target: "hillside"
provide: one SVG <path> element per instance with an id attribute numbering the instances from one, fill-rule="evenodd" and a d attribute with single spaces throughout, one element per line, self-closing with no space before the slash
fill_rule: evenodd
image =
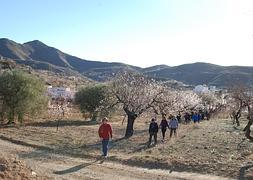
<path id="1" fill-rule="evenodd" d="M 165 65 L 158 65 L 146 68 L 142 68 L 121 63 L 113 63 L 87 60 L 76 57 L 65 53 L 53 47 L 51 47 L 37 40 L 32 41 L 20 44 L 6 38 L 2 38 L 0 41 L 0 57 L 12 59 L 18 63 L 28 65 L 36 69 L 50 70 L 56 72 L 63 72 L 71 75 L 80 74 L 97 81 L 105 81 L 115 76 L 118 72 L 127 71 L 142 73 L 148 76 L 158 79 L 167 81 L 168 80 L 174 80 L 182 82 L 189 85 L 196 85 L 201 84 L 214 85 L 220 87 L 227 87 L 237 83 L 253 84 L 253 67 L 233 66 L 222 66 L 206 63 L 200 63 L 186 64 L 172 67 Z"/>
<path id="2" fill-rule="evenodd" d="M 196 85 L 200 84 L 215 85 L 221 87 L 225 87 L 240 83 L 253 84 L 253 67 L 231 66 L 225 67 L 207 63 L 201 63 L 199 62 L 197 63 L 180 65 L 180 66 L 169 67 L 158 70 L 146 72 L 147 75 L 153 77 L 157 77 L 165 79 L 174 79 L 182 82 L 186 84 Z"/>

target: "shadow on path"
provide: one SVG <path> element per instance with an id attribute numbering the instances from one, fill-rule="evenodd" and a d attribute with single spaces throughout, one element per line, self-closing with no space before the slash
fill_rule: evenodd
<path id="1" fill-rule="evenodd" d="M 253 167 L 253 164 L 249 165 L 247 165 L 240 168 L 239 175 L 238 179 L 242 180 L 247 179 L 250 179 L 247 177 L 246 179 L 245 175 L 246 170 L 247 170 Z M 252 176 L 251 178 L 253 178 Z"/>
<path id="2" fill-rule="evenodd" d="M 55 127 L 59 126 L 57 127 L 72 126 L 88 126 L 97 125 L 98 123 L 97 121 L 89 120 L 91 121 L 79 120 L 59 120 L 59 125 L 57 120 L 52 120 L 54 121 L 49 120 L 51 121 L 35 122 L 26 124 L 26 126 L 43 127 Z"/>
<path id="3" fill-rule="evenodd" d="M 79 165 L 63 170 L 59 171 L 55 171 L 52 173 L 59 175 L 63 175 L 71 173 L 76 172 L 84 168 L 94 164 L 98 162 L 101 164 L 103 163 L 103 160 L 101 159 L 96 159 L 96 161 L 88 163 L 83 163 Z"/>

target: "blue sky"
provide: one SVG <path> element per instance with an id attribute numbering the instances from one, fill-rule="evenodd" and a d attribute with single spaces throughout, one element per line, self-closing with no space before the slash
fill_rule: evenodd
<path id="1" fill-rule="evenodd" d="M 8 0 L 0 2 L 1 9 L 0 14 L 1 23 L 0 32 L 0 37 L 8 38 L 20 43 L 37 39 L 49 45 L 68 53 L 85 59 L 107 61 L 117 61 L 139 66 L 145 67 L 157 64 L 177 65 L 199 61 L 214 63 L 222 65 L 253 65 L 253 0 L 71 0 Z"/>

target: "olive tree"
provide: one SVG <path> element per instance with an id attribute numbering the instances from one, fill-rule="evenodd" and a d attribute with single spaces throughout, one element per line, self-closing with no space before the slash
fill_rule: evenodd
<path id="1" fill-rule="evenodd" d="M 114 105 L 113 101 L 115 101 L 113 99 L 108 92 L 108 88 L 107 86 L 103 84 L 99 84 L 99 85 L 88 86 L 80 89 L 75 95 L 75 102 L 79 107 L 82 113 L 85 114 L 89 113 L 89 117 L 93 120 L 96 120 L 97 117 L 106 116 L 110 114 L 113 110 Z"/>
<path id="2" fill-rule="evenodd" d="M 47 107 L 47 99 L 45 96 L 45 88 L 43 83 L 37 78 L 29 74 L 25 73 L 21 71 L 11 70 L 12 71 L 7 71 L 0 75 L 0 86 L 1 108 L 1 120 L 7 119 L 9 123 L 13 123 L 16 119 L 22 123 L 25 115 L 35 115 L 43 110 Z"/>

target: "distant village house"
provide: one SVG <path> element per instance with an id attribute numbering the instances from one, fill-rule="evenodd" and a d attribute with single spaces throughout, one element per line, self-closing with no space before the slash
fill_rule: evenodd
<path id="1" fill-rule="evenodd" d="M 52 100 L 54 100 L 58 99 L 63 98 L 64 100 L 71 101 L 74 99 L 75 91 L 71 90 L 70 88 L 60 87 L 56 87 L 48 86 L 47 91 L 48 96 L 52 98 Z"/>

